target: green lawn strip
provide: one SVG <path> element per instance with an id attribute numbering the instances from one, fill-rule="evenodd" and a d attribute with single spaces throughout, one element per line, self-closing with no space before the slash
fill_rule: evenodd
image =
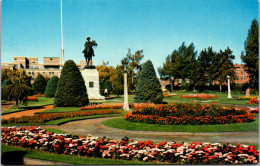
<path id="1" fill-rule="evenodd" d="M 259 119 L 257 115 L 254 122 L 246 123 L 235 124 L 207 125 L 167 125 L 151 124 L 132 122 L 124 120 L 124 118 L 119 118 L 107 120 L 103 122 L 103 124 L 110 127 L 129 130 L 146 131 L 151 131 L 172 132 L 228 132 L 249 131 L 258 131 L 259 127 Z"/>
<path id="2" fill-rule="evenodd" d="M 38 97 L 39 102 L 38 100 L 37 102 L 35 101 L 29 101 L 26 106 L 21 103 L 23 102 L 19 103 L 19 105 L 20 109 L 16 109 L 16 105 L 13 106 L 5 111 L 2 112 L 1 115 L 4 115 L 12 113 L 24 111 L 32 109 L 36 109 L 44 106 L 53 104 L 54 98 Z"/>
<path id="3" fill-rule="evenodd" d="M 92 119 L 106 117 L 121 116 L 127 113 L 125 111 L 121 111 L 121 113 L 119 114 L 110 114 L 98 115 L 88 116 L 76 117 L 60 119 L 50 121 L 43 123 L 24 123 L 8 124 L 0 124 L 3 126 L 27 126 L 44 125 L 59 125 L 70 122 L 71 121 L 83 120 L 88 119 Z"/>
<path id="4" fill-rule="evenodd" d="M 26 152 L 25 157 L 36 159 L 45 160 L 49 161 L 66 163 L 80 165 L 89 165 L 87 164 L 96 165 L 101 165 L 124 164 L 134 164 L 132 165 L 141 164 L 156 164 L 154 163 L 148 162 L 132 161 L 120 160 L 106 159 L 100 158 L 96 158 L 81 156 L 64 155 L 60 154 L 55 154 L 42 151 L 34 150 L 30 150 L 25 148 L 14 146 L 9 146 L 2 144 L 1 146 L 1 150 L 3 154 L 4 152 L 19 151 Z"/>
<path id="5" fill-rule="evenodd" d="M 49 128 L 45 130 L 51 132 L 58 134 L 70 134 L 68 132 L 58 129 L 53 128 Z"/>

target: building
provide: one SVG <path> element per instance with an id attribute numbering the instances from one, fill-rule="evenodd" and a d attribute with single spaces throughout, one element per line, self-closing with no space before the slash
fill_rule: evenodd
<path id="1" fill-rule="evenodd" d="M 13 63 L 2 63 L 2 67 L 7 68 L 11 68 L 15 67 L 17 69 L 25 69 L 25 70 L 27 74 L 28 75 L 32 77 L 32 81 L 36 78 L 38 74 L 42 74 L 45 77 L 50 78 L 55 75 L 59 77 L 61 73 L 62 67 L 60 63 L 60 57 L 43 57 L 43 64 L 39 64 L 38 62 L 38 58 L 37 57 L 33 57 L 17 56 L 18 57 L 13 57 Z M 78 69 L 82 70 L 86 64 L 86 60 L 80 60 L 80 64 L 75 64 L 80 68 Z M 90 63 L 93 64 L 93 62 Z"/>
<path id="2" fill-rule="evenodd" d="M 234 67 L 235 65 L 236 78 L 234 82 L 236 82 L 234 83 L 244 84 L 249 82 L 249 76 L 247 72 L 245 71 L 244 66 L 245 65 L 239 64 L 235 64 Z"/>

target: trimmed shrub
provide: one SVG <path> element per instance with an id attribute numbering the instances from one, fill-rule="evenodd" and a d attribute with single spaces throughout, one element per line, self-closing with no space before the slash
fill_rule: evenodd
<path id="1" fill-rule="evenodd" d="M 142 70 L 137 84 L 135 96 L 135 102 L 142 103 L 162 103 L 163 98 L 163 94 L 161 88 L 161 86 L 159 80 L 156 75 L 154 67 L 151 61 L 149 60 L 143 64 L 143 68 Z"/>
<path id="2" fill-rule="evenodd" d="M 33 89 L 36 94 L 44 94 L 46 87 L 47 84 L 45 79 L 43 75 L 39 74 L 38 74 L 33 84 Z"/>
<path id="3" fill-rule="evenodd" d="M 47 86 L 45 92 L 45 96 L 48 98 L 54 97 L 55 93 L 57 89 L 57 86 L 59 79 L 57 76 L 54 76 L 48 81 Z"/>
<path id="4" fill-rule="evenodd" d="M 60 79 L 58 83 L 57 90 L 55 94 L 54 105 L 56 107 L 79 107 L 84 106 L 89 104 L 89 101 L 87 91 L 83 77 L 82 77 L 81 73 L 76 65 L 73 60 L 70 60 L 66 61 L 62 70 L 61 73 Z"/>

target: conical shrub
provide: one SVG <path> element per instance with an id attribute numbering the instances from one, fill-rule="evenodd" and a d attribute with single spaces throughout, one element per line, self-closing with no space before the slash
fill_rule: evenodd
<path id="1" fill-rule="evenodd" d="M 57 86 L 59 79 L 57 76 L 54 76 L 48 81 L 45 92 L 45 97 L 49 98 L 54 97 L 55 94 L 57 89 Z"/>
<path id="2" fill-rule="evenodd" d="M 62 70 L 61 73 L 60 79 L 58 83 L 57 90 L 55 94 L 54 105 L 56 107 L 79 107 L 84 106 L 89 104 L 89 100 L 88 98 L 87 91 L 84 80 L 81 74 L 81 73 L 76 65 L 73 60 L 69 60 L 67 61 L 66 61 Z"/>
<path id="3" fill-rule="evenodd" d="M 160 83 L 156 75 L 154 67 L 151 61 L 149 60 L 143 64 L 143 67 L 139 78 L 137 84 L 135 96 L 135 102 L 142 103 L 154 103 L 159 104 L 157 103 L 162 103 L 163 98 L 163 94 L 162 92 Z"/>

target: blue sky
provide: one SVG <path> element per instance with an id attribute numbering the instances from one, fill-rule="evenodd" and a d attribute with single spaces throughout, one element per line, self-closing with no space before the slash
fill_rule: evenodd
<path id="1" fill-rule="evenodd" d="M 223 50 L 229 46 L 236 58 L 234 63 L 241 63 L 240 57 L 251 22 L 255 17 L 258 21 L 258 0 L 63 0 L 63 23 L 65 60 L 72 59 L 77 63 L 85 58 L 82 53 L 86 39 L 89 36 L 97 42 L 98 46 L 95 50 L 94 65 L 100 65 L 104 61 L 109 61 L 109 65 L 116 66 L 127 53 L 129 47 L 132 53 L 140 49 L 144 49 L 144 63 L 147 59 L 151 59 L 156 69 L 163 64 L 167 55 L 171 54 L 173 50 L 178 48 L 184 40 L 187 45 L 193 42 L 198 52 L 211 45 L 215 51 Z M 13 62 L 13 56 L 19 56 L 38 57 L 41 64 L 43 57 L 55 57 L 60 56 L 61 44 L 60 19 L 60 0 L 2 0 L 2 51 L 1 58 L 2 62 Z"/>

